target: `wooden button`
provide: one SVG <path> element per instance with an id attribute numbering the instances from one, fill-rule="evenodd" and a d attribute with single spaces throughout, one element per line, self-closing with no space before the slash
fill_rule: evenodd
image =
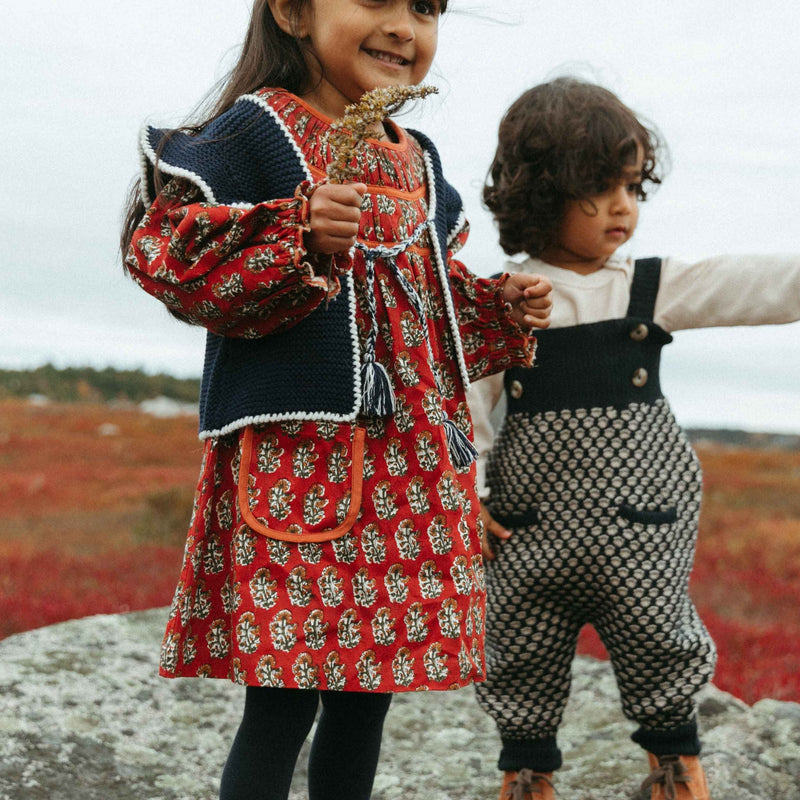
<path id="1" fill-rule="evenodd" d="M 649 329 L 647 325 L 642 323 L 633 328 L 630 332 L 630 338 L 635 341 L 642 341 L 647 337 L 649 333 Z"/>
<path id="2" fill-rule="evenodd" d="M 648 379 L 648 373 L 646 369 L 642 368 L 638 368 L 634 373 L 632 377 L 632 382 L 634 386 L 641 388 L 647 383 Z"/>
<path id="3" fill-rule="evenodd" d="M 509 389 L 509 392 L 512 398 L 519 399 L 523 395 L 524 391 L 522 383 L 517 380 L 511 382 Z"/>

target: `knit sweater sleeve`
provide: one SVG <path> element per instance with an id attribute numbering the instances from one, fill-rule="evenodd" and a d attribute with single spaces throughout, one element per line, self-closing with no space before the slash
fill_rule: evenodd
<path id="1" fill-rule="evenodd" d="M 301 185 L 294 197 L 259 203 L 249 208 L 205 203 L 197 187 L 182 178 L 174 178 L 164 188 L 147 211 L 132 239 L 125 263 L 132 277 L 146 291 L 161 301 L 179 318 L 223 336 L 254 338 L 289 328 L 321 304 L 329 292 L 326 275 L 316 273 L 303 243 L 303 232 L 308 229 L 308 200 L 305 186 Z M 340 286 L 334 276 L 330 293 L 334 295 Z"/>

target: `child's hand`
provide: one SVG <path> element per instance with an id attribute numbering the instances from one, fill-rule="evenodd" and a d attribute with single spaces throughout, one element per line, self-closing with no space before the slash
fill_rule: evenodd
<path id="1" fill-rule="evenodd" d="M 306 232 L 304 238 L 307 249 L 312 252 L 331 254 L 349 250 L 355 243 L 359 228 L 362 199 L 367 190 L 367 185 L 359 183 L 336 184 L 324 183 L 315 188 L 309 200 L 310 230 Z"/>
<path id="2" fill-rule="evenodd" d="M 483 524 L 483 533 L 481 541 L 481 548 L 484 559 L 491 561 L 495 559 L 496 555 L 491 546 L 488 537 L 490 533 L 497 538 L 505 541 L 511 537 L 512 533 L 499 524 L 490 514 L 481 501 L 479 514 Z"/>
<path id="3" fill-rule="evenodd" d="M 504 284 L 504 300 L 512 306 L 511 315 L 514 320 L 523 327 L 543 329 L 549 327 L 552 304 L 552 285 L 546 277 L 540 275 L 524 273 L 511 273 Z"/>

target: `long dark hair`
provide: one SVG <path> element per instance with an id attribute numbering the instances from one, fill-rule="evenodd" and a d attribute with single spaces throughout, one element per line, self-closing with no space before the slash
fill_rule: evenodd
<path id="1" fill-rule="evenodd" d="M 621 177 L 626 167 L 635 162 L 639 148 L 643 151 L 642 182 L 638 193 L 640 201 L 646 199 L 648 186 L 657 186 L 661 181 L 662 164 L 667 152 L 655 128 L 643 122 L 608 89 L 570 77 L 561 77 L 528 90 L 513 103 L 500 124 L 497 150 L 483 192 L 484 204 L 493 214 L 498 226 L 500 243 L 507 255 L 524 252 L 533 257 L 540 255 L 551 242 L 561 222 L 568 200 L 582 200 L 603 192 L 610 182 Z"/>
<path id="2" fill-rule="evenodd" d="M 301 94 L 311 89 L 312 74 L 307 65 L 304 44 L 298 36 L 287 34 L 276 23 L 267 0 L 255 0 L 251 17 L 238 61 L 231 71 L 209 95 L 199 108 L 207 110 L 198 114 L 201 120 L 175 129 L 162 138 L 159 153 L 171 135 L 179 131 L 196 133 L 212 121 L 229 110 L 240 96 L 264 87 L 281 88 L 294 94 Z M 131 185 L 125 207 L 120 243 L 123 268 L 133 234 L 144 216 L 146 209 L 142 201 L 137 177 Z M 303 12 L 313 0 L 292 0 L 289 12 L 292 30 L 297 30 Z M 155 187 L 158 192 L 163 182 L 161 175 L 155 170 Z M 446 11 L 448 0 L 438 0 L 439 13 Z"/>
<path id="3" fill-rule="evenodd" d="M 255 0 L 251 17 L 239 57 L 235 66 L 200 106 L 200 120 L 174 129 L 163 138 L 162 146 L 168 141 L 169 136 L 179 131 L 196 132 L 230 109 L 239 97 L 264 86 L 280 87 L 297 95 L 308 89 L 311 78 L 299 39 L 284 32 L 275 21 L 267 0 Z M 141 198 L 138 177 L 131 185 L 125 207 L 120 243 L 123 267 L 133 234 L 147 210 Z M 312 0 L 292 0 L 291 21 L 296 26 L 304 9 Z M 155 178 L 157 190 L 161 188 L 162 178 L 156 169 Z"/>

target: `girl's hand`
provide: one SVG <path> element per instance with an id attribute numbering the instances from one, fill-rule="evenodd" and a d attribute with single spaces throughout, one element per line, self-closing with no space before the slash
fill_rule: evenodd
<path id="1" fill-rule="evenodd" d="M 482 502 L 480 504 L 479 514 L 483 524 L 483 532 L 481 542 L 481 548 L 484 559 L 491 561 L 495 559 L 496 555 L 489 542 L 488 535 L 490 534 L 501 540 L 507 540 L 513 534 L 497 522 L 490 514 Z"/>
<path id="2" fill-rule="evenodd" d="M 552 304 L 552 285 L 546 277 L 540 275 L 524 273 L 512 273 L 506 280 L 503 291 L 505 301 L 511 305 L 511 316 L 519 325 L 529 328 L 533 327 L 543 329 L 549 327 Z"/>
<path id="3" fill-rule="evenodd" d="M 307 249 L 312 252 L 330 254 L 349 250 L 355 243 L 359 228 L 362 200 L 367 191 L 367 185 L 359 183 L 338 184 L 324 183 L 315 188 L 309 200 L 310 230 L 305 233 L 304 238 Z"/>

